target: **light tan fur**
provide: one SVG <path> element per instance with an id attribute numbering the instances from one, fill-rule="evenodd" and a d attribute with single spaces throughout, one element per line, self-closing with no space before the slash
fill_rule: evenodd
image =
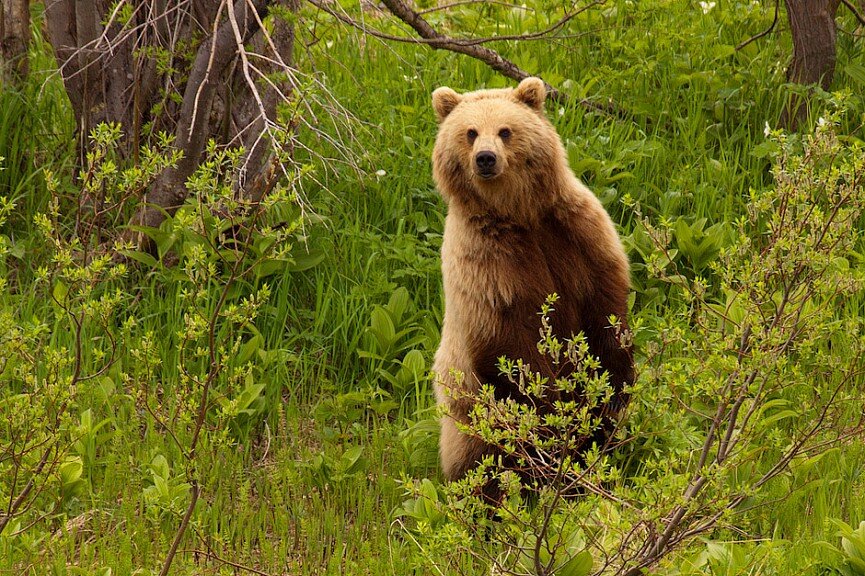
<path id="1" fill-rule="evenodd" d="M 537 301 L 536 313 L 547 294 L 556 291 L 563 298 L 582 301 L 609 290 L 618 302 L 629 286 L 628 262 L 613 224 L 595 195 L 572 174 L 558 134 L 543 113 L 544 85 L 538 78 L 527 78 L 515 89 L 483 90 L 460 95 L 446 87 L 433 92 L 433 105 L 441 125 L 433 152 L 433 177 L 448 206 L 442 251 L 445 310 L 441 344 L 435 356 L 436 398 L 445 407 L 440 444 L 442 465 L 447 479 L 459 478 L 489 450 L 483 443 L 458 431 L 454 421 L 466 423 L 472 402 L 463 396 L 475 392 L 480 384 L 475 357 L 479 342 L 501 343 L 502 349 L 520 348 L 518 342 L 537 340 L 537 329 L 528 335 L 523 324 L 504 323 L 508 309 Z M 540 237 L 542 221 L 560 222 L 569 236 L 547 247 L 507 242 L 510 233 L 517 239 Z M 492 151 L 500 161 L 495 177 L 481 177 L 473 163 L 479 151 Z M 556 258 L 567 263 L 568 271 L 557 270 L 545 250 L 557 250 Z M 468 129 L 478 133 L 473 139 L 466 136 Z"/>

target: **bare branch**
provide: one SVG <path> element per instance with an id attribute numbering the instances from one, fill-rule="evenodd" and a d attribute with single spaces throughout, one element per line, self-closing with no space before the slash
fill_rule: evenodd
<path id="1" fill-rule="evenodd" d="M 853 14 L 861 26 L 865 26 L 865 17 L 860 13 L 855 5 L 849 0 L 840 0 Z"/>
<path id="2" fill-rule="evenodd" d="M 421 13 L 415 11 L 401 0 L 382 0 L 384 4 L 392 14 L 411 27 L 419 35 L 418 39 L 384 33 L 355 20 L 343 12 L 338 11 L 323 0 L 307 0 L 313 5 L 344 23 L 353 27 L 368 35 L 384 40 L 405 43 L 424 44 L 434 49 L 441 49 L 465 55 L 481 61 L 504 76 L 519 81 L 531 76 L 540 76 L 535 73 L 530 73 L 483 44 L 498 41 L 517 41 L 546 39 L 579 14 L 593 7 L 604 4 L 606 0 L 595 0 L 585 6 L 567 14 L 545 30 L 527 34 L 469 39 L 449 37 L 438 32 L 424 19 Z M 587 109 L 621 119 L 628 119 L 630 115 L 610 101 L 603 103 L 581 98 L 577 104 Z M 548 98 L 555 102 L 560 102 L 566 99 L 560 91 L 545 81 Z"/>
<path id="3" fill-rule="evenodd" d="M 767 29 L 753 36 L 736 46 L 736 50 L 739 51 L 751 43 L 771 33 L 776 26 L 779 18 L 779 12 L 780 0 L 776 0 L 773 21 Z"/>
<path id="4" fill-rule="evenodd" d="M 200 493 L 200 489 L 197 483 L 193 480 L 190 489 L 191 499 L 182 519 L 181 524 L 176 533 L 171 545 L 168 553 L 161 570 L 158 576 L 168 576 L 174 558 L 178 550 L 179 545 L 182 538 L 185 533 L 189 523 Z"/>
<path id="5" fill-rule="evenodd" d="M 198 165 L 210 132 L 206 127 L 217 91 L 221 85 L 220 78 L 237 54 L 237 43 L 234 26 L 230 21 L 219 24 L 214 20 L 215 30 L 210 40 L 202 43 L 191 68 L 175 133 L 177 147 L 183 151 L 183 157 L 174 168 L 168 169 L 157 181 L 147 197 L 150 206 L 145 206 L 136 219 L 138 223 L 151 227 L 158 226 L 164 218 L 164 212 L 172 213 L 184 202 L 187 192 L 184 184 Z M 268 4 L 268 0 L 255 0 L 250 8 L 245 0 L 237 0 L 231 8 L 236 16 L 237 31 L 245 42 L 258 27 L 258 21 L 250 15 L 252 11 L 263 12 Z"/>
<path id="6" fill-rule="evenodd" d="M 417 13 L 423 15 L 431 13 L 448 10 L 455 7 L 467 5 L 473 5 L 477 4 L 486 5 L 500 5 L 512 9 L 519 9 L 534 12 L 534 9 L 523 6 L 518 6 L 507 2 L 494 0 L 463 0 L 424 9 Z"/>

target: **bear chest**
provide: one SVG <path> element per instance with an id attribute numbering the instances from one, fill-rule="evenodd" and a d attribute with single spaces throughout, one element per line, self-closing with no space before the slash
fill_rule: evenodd
<path id="1" fill-rule="evenodd" d="M 545 249 L 542 237 L 535 231 L 507 223 L 470 221 L 448 222 L 442 249 L 442 259 L 446 296 L 449 304 L 462 304 L 470 309 L 467 313 L 494 317 L 504 321 L 516 314 L 535 316 L 547 295 L 557 291 L 557 282 L 550 268 L 550 255 Z"/>

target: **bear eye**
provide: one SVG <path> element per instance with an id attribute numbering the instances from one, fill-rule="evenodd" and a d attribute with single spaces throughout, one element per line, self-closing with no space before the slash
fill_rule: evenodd
<path id="1" fill-rule="evenodd" d="M 470 129 L 467 131 L 467 135 L 469 142 L 473 142 L 477 137 L 478 136 L 478 132 L 474 129 Z"/>
<path id="2" fill-rule="evenodd" d="M 503 128 L 501 129 L 500 129 L 498 134 L 501 139 L 506 140 L 513 134 L 509 128 Z"/>

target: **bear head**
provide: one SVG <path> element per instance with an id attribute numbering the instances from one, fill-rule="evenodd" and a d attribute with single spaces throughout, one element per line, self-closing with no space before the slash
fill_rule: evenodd
<path id="1" fill-rule="evenodd" d="M 532 77 L 524 79 L 515 89 L 491 89 L 459 94 L 446 86 L 436 89 L 432 96 L 433 106 L 439 122 L 439 129 L 433 153 L 433 174 L 440 191 L 449 204 L 455 202 L 466 206 L 472 212 L 491 212 L 504 217 L 523 217 L 548 203 L 549 197 L 558 188 L 558 181 L 567 168 L 561 142 L 554 128 L 544 114 L 545 86 L 542 80 Z"/>

